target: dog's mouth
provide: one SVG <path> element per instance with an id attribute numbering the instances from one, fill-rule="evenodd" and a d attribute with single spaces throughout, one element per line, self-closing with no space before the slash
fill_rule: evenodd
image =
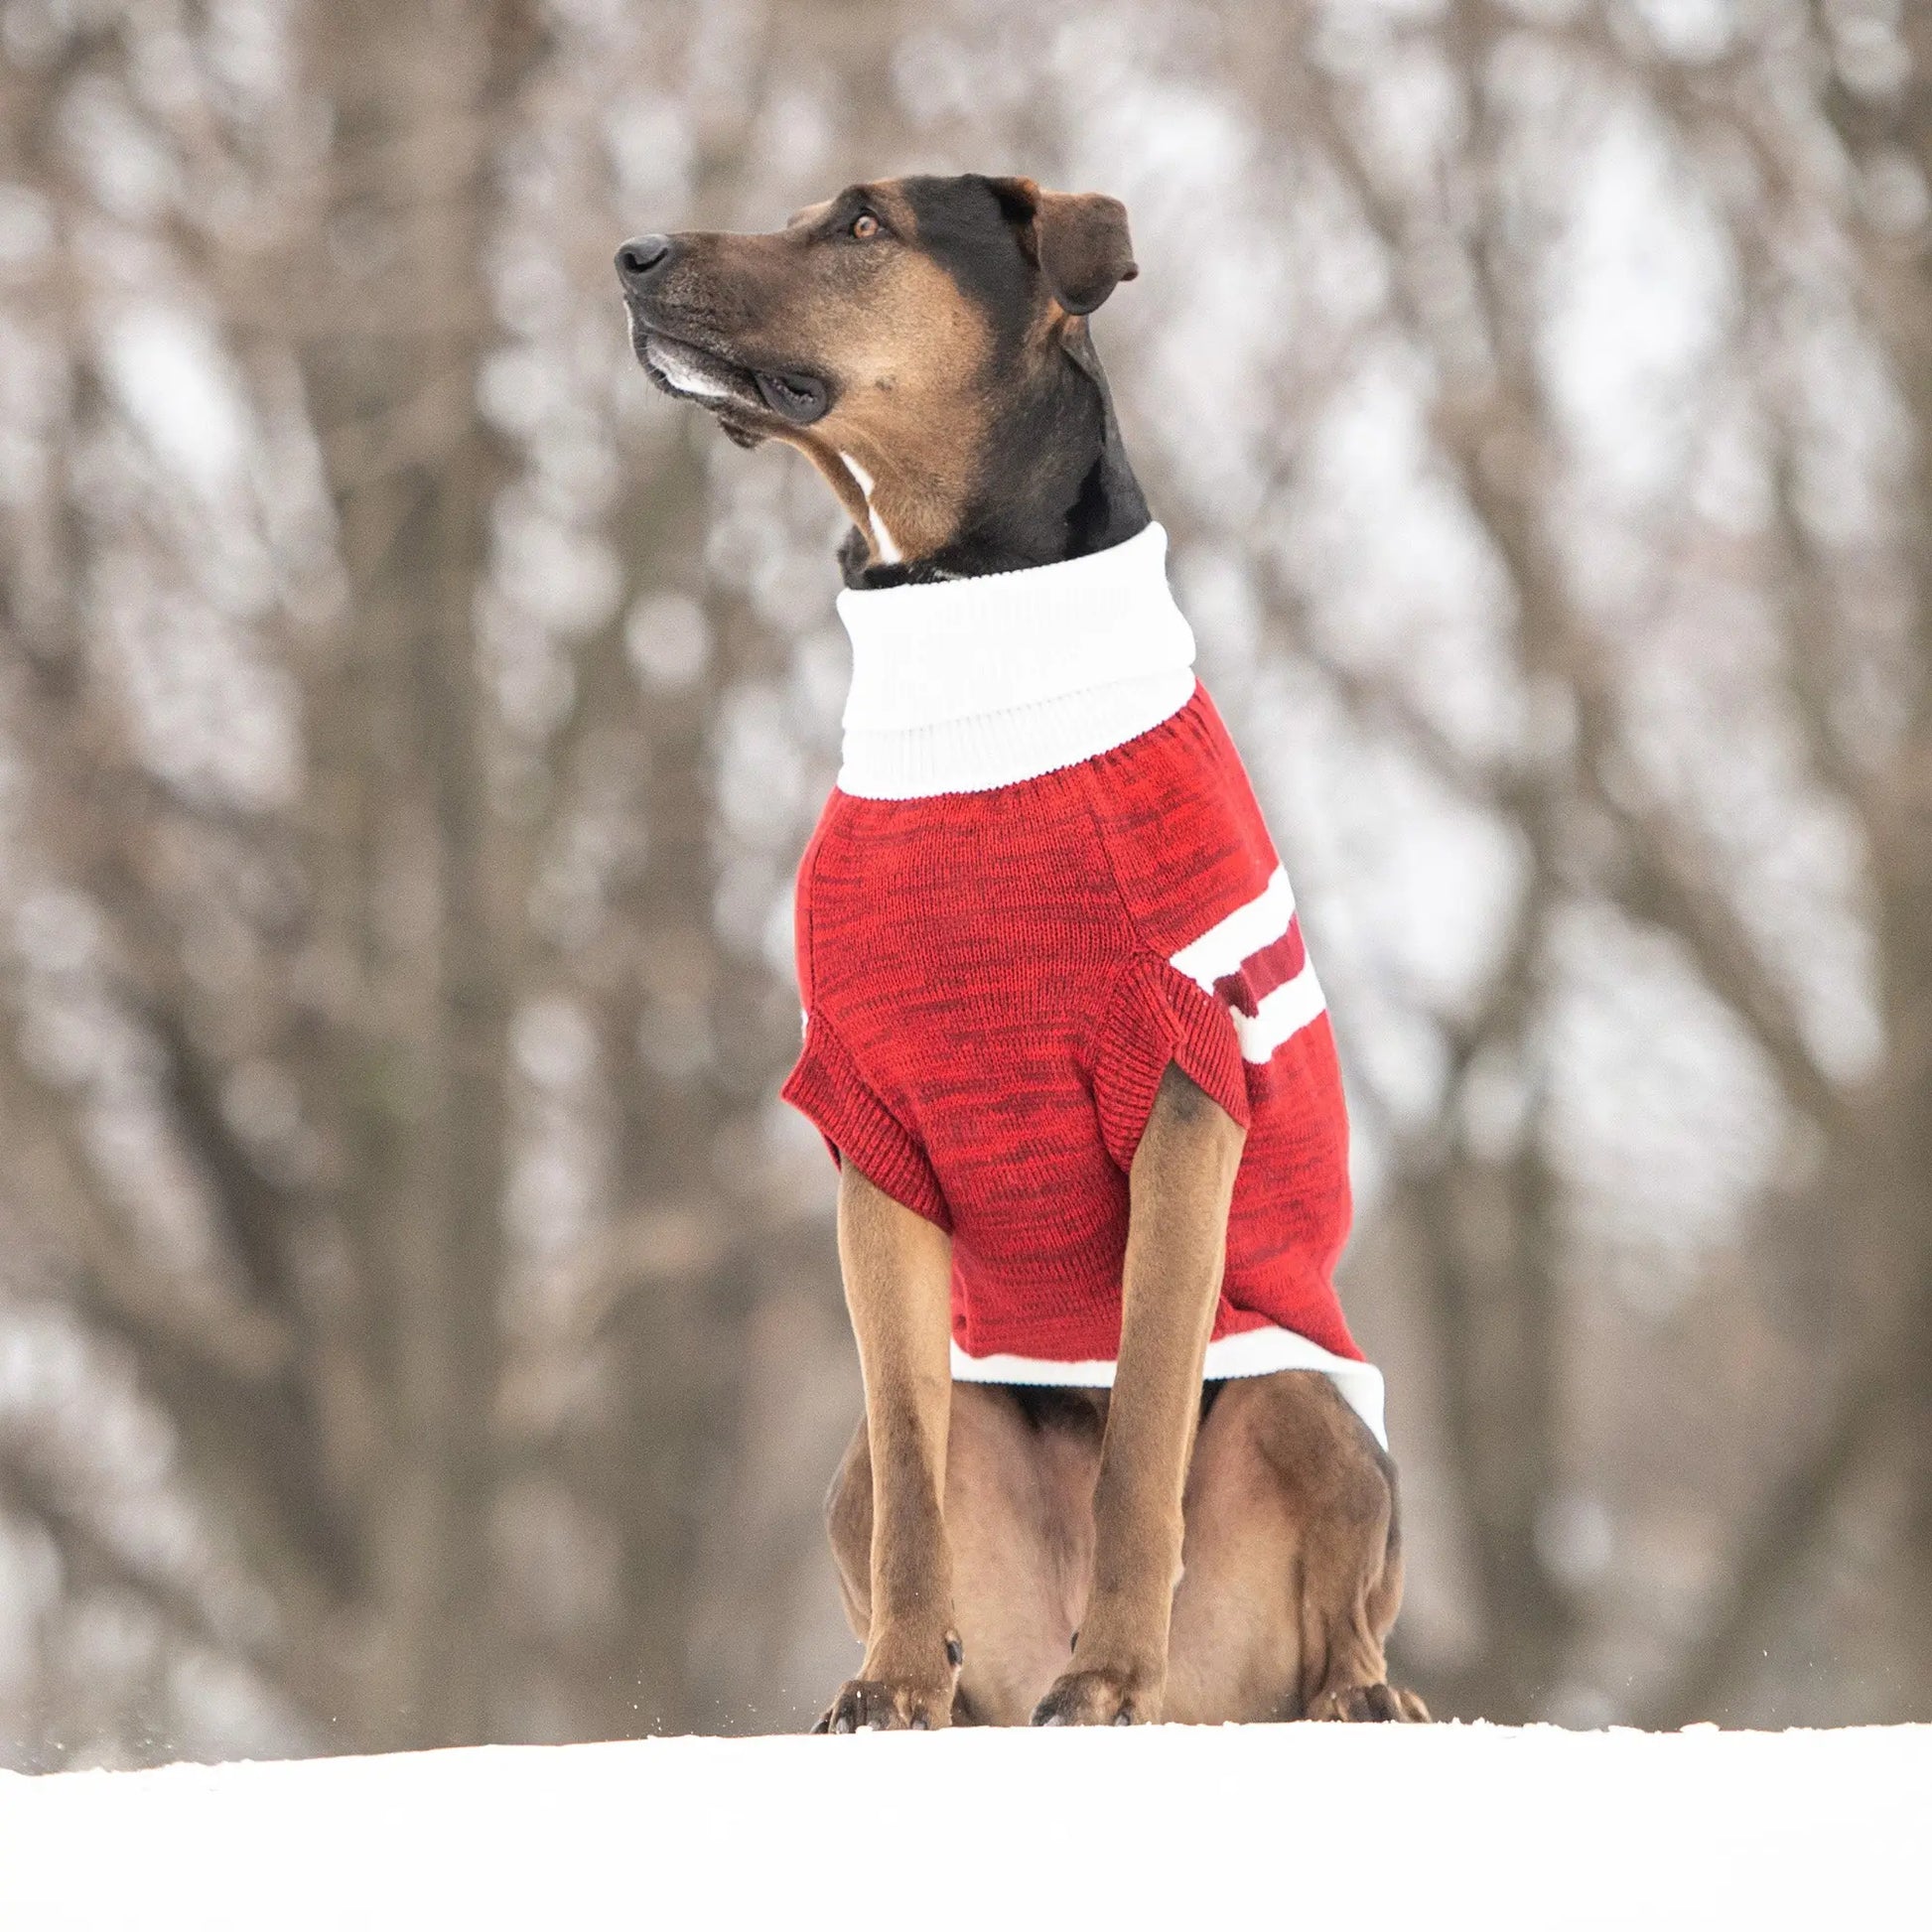
<path id="1" fill-rule="evenodd" d="M 829 384 L 817 374 L 803 369 L 759 370 L 645 326 L 635 325 L 633 338 L 638 358 L 656 383 L 670 395 L 724 413 L 748 413 L 769 417 L 800 427 L 816 422 L 827 413 L 831 403 Z"/>

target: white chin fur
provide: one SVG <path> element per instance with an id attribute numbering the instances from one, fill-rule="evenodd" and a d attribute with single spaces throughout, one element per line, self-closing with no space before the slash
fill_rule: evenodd
<path id="1" fill-rule="evenodd" d="M 679 345 L 659 338 L 652 338 L 646 343 L 645 355 L 650 365 L 679 393 L 693 398 L 724 401 L 734 399 L 734 392 L 707 367 Z"/>
<path id="2" fill-rule="evenodd" d="M 866 502 L 873 543 L 879 562 L 890 564 L 902 561 L 902 553 L 873 503 L 875 481 L 865 469 L 849 455 L 843 455 L 843 461 L 860 488 Z"/>

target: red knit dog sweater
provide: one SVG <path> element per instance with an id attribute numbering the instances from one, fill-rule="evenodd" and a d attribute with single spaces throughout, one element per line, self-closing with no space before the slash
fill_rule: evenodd
<path id="1" fill-rule="evenodd" d="M 1288 885 L 1233 745 L 1191 670 L 1193 638 L 1166 587 L 1166 536 L 1157 524 L 1121 547 L 1064 565 L 953 583 L 845 594 L 839 604 L 856 647 L 843 769 L 802 864 L 795 905 L 806 1046 L 783 1091 L 875 1184 L 952 1234 L 953 1369 L 959 1379 L 1108 1386 L 1118 1349 L 1130 1164 L 1171 1060 L 1249 1130 L 1230 1212 L 1225 1278 L 1205 1366 L 1208 1377 L 1322 1368 L 1381 1437 L 1382 1381 L 1351 1339 L 1330 1279 L 1349 1224 L 1346 1120 L 1331 1029 Z"/>

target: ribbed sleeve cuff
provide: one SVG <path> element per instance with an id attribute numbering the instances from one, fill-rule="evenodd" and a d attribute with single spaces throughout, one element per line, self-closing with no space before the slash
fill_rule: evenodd
<path id="1" fill-rule="evenodd" d="M 1131 1168 L 1167 1066 L 1173 1062 L 1245 1130 L 1251 1120 L 1247 1073 L 1233 1022 L 1227 1008 L 1164 960 L 1146 954 L 1129 963 L 1116 982 L 1095 1042 L 1093 1086 L 1104 1145 L 1123 1173 Z"/>
<path id="2" fill-rule="evenodd" d="M 781 1090 L 781 1097 L 811 1120 L 824 1137 L 835 1162 L 848 1162 L 885 1193 L 949 1233 L 952 1219 L 935 1174 L 920 1146 L 863 1080 L 842 1041 L 819 1014 L 808 1017 L 805 1046 Z"/>

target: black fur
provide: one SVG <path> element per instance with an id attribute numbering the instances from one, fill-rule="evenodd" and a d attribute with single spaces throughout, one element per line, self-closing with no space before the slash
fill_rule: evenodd
<path id="1" fill-rule="evenodd" d="M 911 178 L 899 184 L 919 222 L 919 243 L 990 320 L 995 344 L 992 456 L 957 537 L 941 551 L 909 563 L 872 565 L 864 537 L 854 529 L 841 547 L 840 561 L 847 586 L 867 588 L 1004 572 L 1057 562 L 1112 547 L 1140 532 L 1152 518 L 1126 455 L 1105 376 L 1084 321 L 1067 328 L 1063 351 L 1044 368 L 1027 366 L 1026 340 L 1035 319 L 1033 274 L 1016 225 L 1020 211 L 1001 200 L 983 176 Z"/>
<path id="2" fill-rule="evenodd" d="M 1006 572 L 1059 562 L 1115 546 L 1146 528 L 1150 511 L 1124 451 L 1108 388 L 1084 315 L 1064 315 L 1049 340 L 1038 244 L 1036 198 L 1031 184 L 976 175 L 907 178 L 891 185 L 911 214 L 916 234 L 903 238 L 945 271 L 986 323 L 992 350 L 985 376 L 982 468 L 972 482 L 953 536 L 940 550 L 903 562 L 877 565 L 860 530 L 850 530 L 838 554 L 847 586 L 867 588 Z M 732 440 L 748 447 L 783 430 L 777 416 L 799 424 L 821 418 L 836 395 L 836 372 L 800 369 L 789 374 L 816 396 L 815 414 L 797 415 L 772 397 L 768 380 L 780 370 L 752 368 L 737 345 L 747 307 L 771 298 L 691 267 L 732 237 L 652 235 L 625 244 L 617 255 L 636 351 L 659 388 L 708 408 Z M 844 190 L 807 226 L 794 223 L 783 235 L 803 247 L 848 250 L 855 274 L 865 245 L 849 236 L 855 218 L 870 212 L 867 189 Z M 648 359 L 652 345 L 673 345 L 705 366 L 720 391 L 713 397 L 689 396 Z"/>

